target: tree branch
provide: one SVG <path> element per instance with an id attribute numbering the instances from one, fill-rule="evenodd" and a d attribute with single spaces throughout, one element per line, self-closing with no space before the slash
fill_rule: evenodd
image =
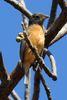
<path id="1" fill-rule="evenodd" d="M 13 90 L 11 93 L 11 97 L 12 96 L 14 100 L 21 100 L 17 93 Z"/>
<path id="2" fill-rule="evenodd" d="M 26 75 L 25 73 L 24 82 L 25 87 L 24 96 L 24 100 L 30 100 L 30 73 L 31 75 L 30 71 L 30 69 L 27 73 Z M 28 27 L 28 18 L 24 15 L 22 13 L 23 22 L 23 26 L 25 25 L 25 27 Z M 23 6 L 26 10 L 27 9 L 25 4 L 24 0 L 19 0 L 19 1 Z M 23 32 L 25 30 L 24 27 L 21 28 L 23 28 Z"/>
<path id="3" fill-rule="evenodd" d="M 16 0 L 3 0 L 10 4 L 15 8 L 21 12 L 22 13 L 29 18 L 33 15 L 32 14 L 29 10 L 24 7 L 23 6 L 21 3 Z"/>
<path id="4" fill-rule="evenodd" d="M 4 66 L 2 55 L 1 51 L 0 54 L 0 77 L 1 81 L 6 83 L 9 78 L 8 74 Z"/>
<path id="5" fill-rule="evenodd" d="M 52 72 L 56 77 L 57 79 L 57 71 L 56 66 L 56 62 L 53 55 L 52 54 L 47 48 L 44 48 L 44 51 L 47 56 L 48 56 L 51 63 L 52 68 Z"/>
<path id="6" fill-rule="evenodd" d="M 57 0 L 53 0 L 52 3 L 51 11 L 50 16 L 48 23 L 47 28 L 53 23 L 56 16 L 57 7 L 58 5 L 58 1 Z"/>
<path id="7" fill-rule="evenodd" d="M 4 66 L 4 68 L 3 57 L 2 57 L 2 53 L 0 52 L 0 78 L 3 84 L 5 85 L 5 84 L 7 84 L 8 81 L 10 81 L 10 76 L 8 75 L 7 71 Z M 17 97 L 19 96 L 16 93 L 14 90 L 11 92 L 11 95 L 14 95 L 13 98 L 19 99 Z M 8 99 L 12 100 L 10 99 L 10 96 L 8 97 Z M 16 95 L 14 95 L 15 93 Z M 14 94 L 13 93 L 14 93 Z"/>
<path id="8" fill-rule="evenodd" d="M 67 7 L 67 2 L 66 2 L 63 0 L 58 0 L 58 2 L 62 10 L 66 9 Z"/>
<path id="9" fill-rule="evenodd" d="M 8 96 L 14 88 L 24 75 L 25 74 L 24 69 L 22 66 L 21 62 L 18 62 L 17 66 L 16 67 L 12 73 L 10 75 L 10 79 L 4 86 L 3 82 L 0 87 L 0 99 L 3 100 L 6 98 L 4 97 L 8 97 Z"/>
<path id="10" fill-rule="evenodd" d="M 58 33 L 55 38 L 51 41 L 49 45 L 51 46 L 53 44 L 64 36 L 67 35 L 67 22 Z"/>
<path id="11" fill-rule="evenodd" d="M 67 8 L 65 9 L 64 9 L 62 13 L 60 15 L 49 28 L 48 28 L 46 36 L 46 39 L 45 42 L 46 40 L 45 45 L 47 47 L 49 47 L 50 42 L 53 40 L 63 26 L 67 21 Z"/>
<path id="12" fill-rule="evenodd" d="M 32 100 L 38 100 L 39 99 L 40 87 L 40 72 L 38 70 L 35 72 L 34 81 L 34 88 L 33 92 L 34 90 Z"/>
<path id="13" fill-rule="evenodd" d="M 36 75 L 35 79 L 34 83 L 35 81 L 34 86 L 35 84 L 34 91 L 34 92 L 32 100 L 38 100 L 39 96 L 40 88 L 40 79 L 43 85 L 45 90 L 46 90 L 46 95 L 47 93 L 48 100 L 52 100 L 52 98 L 50 90 L 47 84 L 46 83 L 46 82 L 43 77 L 41 73 L 41 70 L 39 66 L 38 69 L 35 74 Z M 36 88 L 35 89 L 35 87 L 36 87 Z"/>
<path id="14" fill-rule="evenodd" d="M 48 99 L 48 100 L 52 100 L 51 92 L 47 84 L 46 83 L 46 82 L 43 77 L 41 73 L 40 74 L 40 78 L 43 85 L 46 91 L 46 92 Z M 35 100 L 35 99 L 34 98 L 34 100 Z"/>

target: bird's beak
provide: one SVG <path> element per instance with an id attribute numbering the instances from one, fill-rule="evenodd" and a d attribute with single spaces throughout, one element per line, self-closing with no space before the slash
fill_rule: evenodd
<path id="1" fill-rule="evenodd" d="M 44 15 L 43 17 L 44 19 L 49 18 L 51 18 L 47 15 Z"/>

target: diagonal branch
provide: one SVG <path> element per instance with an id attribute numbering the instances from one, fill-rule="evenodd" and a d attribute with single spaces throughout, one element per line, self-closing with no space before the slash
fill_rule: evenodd
<path id="1" fill-rule="evenodd" d="M 51 92 L 47 84 L 46 83 L 46 82 L 43 77 L 41 73 L 40 74 L 40 78 L 43 85 L 46 91 L 46 92 L 48 99 L 48 100 L 52 100 Z M 35 100 L 35 99 L 34 98 L 34 100 Z"/>
<path id="2" fill-rule="evenodd" d="M 16 0 L 3 0 L 10 4 L 15 8 L 25 15 L 29 18 L 33 15 L 32 14 L 29 10 L 24 7 L 23 6 L 21 3 Z"/>
<path id="3" fill-rule="evenodd" d="M 7 72 L 4 66 L 2 55 L 1 51 L 0 53 L 0 78 L 2 82 L 7 82 L 7 81 L 9 77 Z"/>
<path id="4" fill-rule="evenodd" d="M 10 80 L 10 76 L 8 75 L 7 71 L 4 66 L 2 55 L 1 51 L 0 53 L 0 78 L 3 84 L 6 85 L 9 80 Z M 11 94 L 13 97 L 14 98 L 18 99 L 19 96 L 18 96 L 14 90 L 11 92 Z M 8 100 L 10 97 L 9 95 Z M 15 96 L 15 94 L 16 94 L 16 95 Z M 11 99 L 10 98 L 10 100 L 11 100 Z"/>
<path id="5" fill-rule="evenodd" d="M 11 93 L 11 97 L 12 96 L 14 100 L 21 100 L 17 93 L 13 90 Z"/>
<path id="6" fill-rule="evenodd" d="M 44 80 L 43 76 L 42 76 L 40 67 L 38 67 L 38 70 L 37 70 L 35 75 L 37 76 L 35 77 L 35 82 L 34 85 L 36 85 L 36 88 L 34 87 L 34 94 L 33 94 L 33 97 L 32 100 L 38 100 L 39 97 L 40 86 L 39 85 L 40 84 L 40 80 L 41 80 L 42 83 L 44 87 L 45 90 L 46 90 L 46 93 L 48 98 L 48 100 L 52 100 L 51 92 L 47 84 L 46 84 L 46 81 Z M 39 79 L 41 79 L 39 80 Z"/>
<path id="7" fill-rule="evenodd" d="M 67 22 L 58 33 L 55 38 L 51 41 L 49 45 L 52 45 L 53 44 L 64 36 L 67 35 Z"/>
<path id="8" fill-rule="evenodd" d="M 17 66 L 16 67 L 12 73 L 10 75 L 10 79 L 4 86 L 3 82 L 0 87 L 0 98 L 1 100 L 5 100 L 5 97 L 9 97 L 8 96 L 14 88 L 24 75 L 25 74 L 24 69 L 22 66 L 21 62 L 18 62 Z"/>
<path id="9" fill-rule="evenodd" d="M 60 15 L 49 28 L 48 28 L 46 36 L 46 40 L 44 41 L 46 41 L 45 46 L 48 47 L 49 47 L 50 42 L 53 40 L 63 26 L 67 21 L 67 8 L 65 9 L 64 9 L 62 13 Z"/>

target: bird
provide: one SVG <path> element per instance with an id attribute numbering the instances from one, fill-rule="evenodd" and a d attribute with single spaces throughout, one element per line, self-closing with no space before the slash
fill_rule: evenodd
<path id="1" fill-rule="evenodd" d="M 37 50 L 39 54 L 40 56 L 42 52 L 45 44 L 45 38 L 46 30 L 44 30 L 43 25 L 45 19 L 48 18 L 49 18 L 49 16 L 39 13 L 35 13 L 37 14 L 33 14 L 29 20 L 29 25 L 27 29 L 28 35 L 28 37 L 32 44 Z M 20 37 L 17 37 L 16 39 L 17 41 L 21 41 L 20 48 L 20 58 L 22 63 L 23 69 L 24 67 L 25 75 L 29 70 L 29 69 L 34 62 L 36 61 L 36 57 L 35 56 L 29 47 L 25 40 Z M 23 37 L 23 34 L 22 35 Z"/>

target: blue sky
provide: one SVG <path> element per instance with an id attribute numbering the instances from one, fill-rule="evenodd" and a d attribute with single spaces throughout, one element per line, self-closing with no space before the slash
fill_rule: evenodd
<path id="1" fill-rule="evenodd" d="M 16 37 L 18 33 L 18 32 L 22 31 L 21 24 L 22 16 L 21 18 L 21 13 L 13 8 L 12 6 L 4 2 L 4 0 L 0 0 L 0 51 L 2 51 L 4 60 L 4 63 L 9 73 L 11 73 L 15 67 L 19 59 L 19 45 L 21 44 L 16 43 Z M 43 71 L 43 75 L 46 80 L 48 84 L 51 89 L 53 100 L 65 100 L 63 99 L 67 100 L 67 78 L 66 80 L 67 72 L 67 59 L 66 61 L 67 57 L 67 47 L 66 43 L 67 39 L 67 36 L 64 37 L 59 41 L 50 47 L 49 49 L 52 53 L 54 56 L 56 60 L 57 65 L 58 79 L 58 80 L 54 82 L 52 79 L 50 79 Z M 40 12 L 45 14 L 50 15 L 50 11 L 51 3 L 52 0 L 25 0 L 27 7 L 32 13 Z M 24 87 L 23 78 L 16 87 L 15 89 L 16 91 L 22 99 L 20 100 L 23 100 L 24 94 Z M 41 83 L 41 89 L 40 96 L 39 100 L 47 100 L 47 97 L 44 89 Z M 32 70 L 33 75 L 32 76 L 31 82 L 32 81 L 31 87 L 32 91 L 31 96 L 33 92 L 33 83 L 34 73 Z M 50 67 L 50 63 L 47 57 L 46 57 L 45 61 L 48 66 Z M 57 17 L 59 15 L 60 11 L 60 7 L 58 7 L 57 13 Z M 47 24 L 47 21 L 44 23 L 46 27 Z"/>

